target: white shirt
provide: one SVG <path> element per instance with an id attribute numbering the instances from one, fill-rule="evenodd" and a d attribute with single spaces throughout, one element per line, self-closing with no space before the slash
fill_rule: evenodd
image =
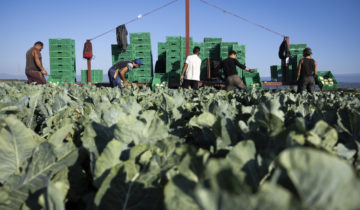
<path id="1" fill-rule="evenodd" d="M 198 55 L 194 54 L 187 57 L 185 63 L 189 65 L 188 66 L 185 72 L 185 74 L 184 79 L 191 80 L 200 81 L 200 74 L 201 64 L 201 60 Z"/>

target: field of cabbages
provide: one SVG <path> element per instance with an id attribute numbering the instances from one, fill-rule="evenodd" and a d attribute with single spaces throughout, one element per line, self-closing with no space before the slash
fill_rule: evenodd
<path id="1" fill-rule="evenodd" d="M 184 209 L 188 210 L 281 209 L 359 209 L 360 205 L 360 96 L 351 93 L 335 92 L 321 92 L 299 95 L 286 90 L 238 91 L 228 92 L 211 88 L 203 88 L 197 91 L 181 89 L 140 89 L 134 86 L 122 89 L 87 86 L 76 86 L 62 87 L 49 84 L 41 86 L 13 83 L 0 83 L 0 209 L 128 209 L 167 210 Z"/>

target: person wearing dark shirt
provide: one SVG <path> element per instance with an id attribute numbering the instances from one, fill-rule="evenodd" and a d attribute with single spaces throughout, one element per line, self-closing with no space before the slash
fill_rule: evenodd
<path id="1" fill-rule="evenodd" d="M 303 55 L 305 57 L 301 59 L 299 63 L 298 74 L 298 93 L 301 93 L 306 89 L 308 92 L 313 93 L 315 88 L 315 81 L 314 77 L 317 73 L 317 64 L 315 60 L 311 58 L 312 51 L 311 48 L 305 48 L 303 51 Z"/>
<path id="2" fill-rule="evenodd" d="M 231 91 L 234 87 L 234 86 L 239 88 L 242 89 L 246 89 L 246 87 L 236 71 L 236 66 L 237 66 L 243 69 L 252 73 L 255 72 L 239 62 L 236 58 L 237 55 L 235 51 L 231 50 L 230 52 L 229 50 L 228 58 L 222 61 L 220 65 L 218 66 L 216 70 L 223 69 L 224 74 L 226 78 L 226 84 L 225 82 L 226 87 L 226 91 Z"/>
<path id="3" fill-rule="evenodd" d="M 137 60 L 129 61 L 131 60 L 126 60 L 119 62 L 115 64 L 108 70 L 108 74 L 109 80 L 111 87 L 117 87 L 121 88 L 121 79 L 123 82 L 124 86 L 129 86 L 130 84 L 126 81 L 125 76 L 126 73 L 129 72 L 135 68 L 140 68 L 142 64 L 142 61 L 139 59 L 135 59 Z"/>
<path id="4" fill-rule="evenodd" d="M 47 71 L 44 68 L 42 64 L 42 58 L 41 53 L 40 53 L 43 48 L 43 43 L 39 41 L 35 43 L 33 47 L 29 49 L 26 53 L 26 64 L 25 73 L 28 79 L 29 84 L 34 82 L 38 84 L 45 84 L 46 82 L 44 75 L 47 75 Z"/>

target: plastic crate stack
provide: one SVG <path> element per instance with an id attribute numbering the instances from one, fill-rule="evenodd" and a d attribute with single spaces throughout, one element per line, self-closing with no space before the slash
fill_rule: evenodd
<path id="1" fill-rule="evenodd" d="M 290 50 L 290 57 L 288 70 L 287 74 L 285 74 L 284 69 L 282 69 L 282 67 L 278 65 L 274 65 L 270 67 L 271 73 L 271 79 L 272 81 L 285 82 L 285 81 L 290 82 L 295 82 L 297 78 L 297 74 L 298 66 L 300 61 L 303 57 L 303 50 L 308 46 L 305 44 L 290 44 L 289 48 Z M 287 78 L 284 76 L 287 75 Z"/>
<path id="2" fill-rule="evenodd" d="M 165 55 L 165 67 L 168 78 L 169 83 L 178 83 L 180 78 L 181 72 L 186 59 L 186 39 L 185 37 L 175 36 L 167 36 L 165 46 L 166 48 L 165 53 L 163 50 L 162 54 L 163 58 Z M 189 45 L 190 47 L 190 52 L 194 46 L 193 40 L 191 36 L 189 39 L 190 43 Z"/>
<path id="3" fill-rule="evenodd" d="M 50 66 L 50 75 L 47 81 L 49 82 L 62 83 L 72 83 L 76 82 L 76 76 L 75 53 L 75 40 L 69 39 L 49 39 L 49 44 Z"/>
<path id="4" fill-rule="evenodd" d="M 91 83 L 102 83 L 103 81 L 103 70 L 91 70 Z M 81 70 L 81 83 L 87 83 L 88 79 L 88 74 L 87 70 Z"/>
<path id="5" fill-rule="evenodd" d="M 141 59 L 142 63 L 141 68 L 136 68 L 131 71 L 125 75 L 128 82 L 147 83 L 152 83 L 152 79 L 153 65 L 152 59 L 151 40 L 150 33 L 130 33 L 130 43 L 127 47 L 125 52 L 116 45 L 112 45 L 112 63 L 114 64 L 121 61 L 128 60 Z"/>

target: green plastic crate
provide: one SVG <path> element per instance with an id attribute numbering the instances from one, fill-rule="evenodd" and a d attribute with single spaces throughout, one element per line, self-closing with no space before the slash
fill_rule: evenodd
<path id="1" fill-rule="evenodd" d="M 75 51 L 75 46 L 73 45 L 49 45 L 49 51 Z"/>
<path id="2" fill-rule="evenodd" d="M 50 71 L 76 71 L 76 67 L 75 65 L 71 65 L 55 64 L 50 64 Z"/>
<path id="3" fill-rule="evenodd" d="M 166 43 L 158 42 L 158 56 L 159 56 L 164 53 L 166 53 L 167 48 Z"/>
<path id="4" fill-rule="evenodd" d="M 51 51 L 50 53 L 49 51 L 50 57 L 51 58 L 59 58 L 68 57 L 75 58 L 75 51 Z"/>
<path id="5" fill-rule="evenodd" d="M 133 46 L 133 50 L 136 52 L 140 51 L 145 52 L 151 52 L 152 50 L 151 48 L 151 44 L 134 44 Z"/>
<path id="6" fill-rule="evenodd" d="M 138 51 L 134 53 L 135 58 L 142 58 L 140 57 L 145 58 L 151 58 L 152 56 L 151 51 Z"/>
<path id="7" fill-rule="evenodd" d="M 74 71 L 73 73 L 59 74 L 53 74 L 52 72 L 50 76 L 49 74 L 49 77 L 47 81 L 62 83 L 72 83 L 76 82 L 76 74 Z"/>
<path id="8" fill-rule="evenodd" d="M 140 77 L 147 77 L 152 76 L 152 70 L 150 69 L 134 69 L 131 71 L 133 75 L 135 78 Z"/>
<path id="9" fill-rule="evenodd" d="M 131 40 L 132 39 L 150 39 L 151 37 L 151 36 L 150 32 L 142 32 L 140 33 L 130 33 L 129 35 Z"/>
<path id="10" fill-rule="evenodd" d="M 278 65 L 274 65 L 270 67 L 271 75 L 271 77 L 272 81 L 276 81 L 278 77 L 278 73 L 280 69 L 281 71 L 282 67 Z"/>
<path id="11" fill-rule="evenodd" d="M 134 45 L 130 44 L 127 46 L 126 51 L 122 51 L 124 50 L 117 45 L 113 44 L 112 46 L 111 44 L 112 55 L 123 54 L 129 54 L 133 53 L 134 47 Z"/>
<path id="12" fill-rule="evenodd" d="M 49 39 L 49 45 L 75 45 L 75 40 L 69 39 Z"/>
<path id="13" fill-rule="evenodd" d="M 260 76 L 261 75 L 257 72 L 253 73 L 244 73 L 244 75 L 243 79 L 247 88 L 247 89 L 251 89 L 255 88 L 258 89 L 262 89 L 263 87 Z M 258 84 L 258 86 L 255 86 L 254 88 L 253 84 Z"/>
<path id="14" fill-rule="evenodd" d="M 156 87 L 156 84 L 162 84 L 164 81 L 166 85 L 164 86 L 167 87 L 168 75 L 165 73 L 156 73 L 153 75 L 152 86 L 153 91 Z"/>
<path id="15" fill-rule="evenodd" d="M 317 72 L 316 79 L 318 85 L 321 90 L 334 90 L 338 88 L 338 83 L 337 81 L 331 72 L 332 71 L 319 71 L 321 72 Z M 331 79 L 333 80 L 333 84 L 332 85 L 328 84 L 325 84 L 325 82 L 320 80 L 320 77 L 323 77 L 323 79 Z"/>
<path id="16" fill-rule="evenodd" d="M 75 65 L 75 58 L 73 57 L 59 57 L 57 58 L 50 58 L 50 66 L 53 65 Z"/>
<path id="17" fill-rule="evenodd" d="M 92 83 L 102 83 L 103 81 L 103 70 L 91 70 L 91 79 Z M 81 83 L 87 83 L 87 70 L 81 70 Z"/>
<path id="18" fill-rule="evenodd" d="M 142 83 L 147 83 L 145 84 L 149 83 L 153 83 L 152 82 L 153 77 L 149 76 L 151 77 L 141 77 L 133 78 L 133 82 Z"/>
<path id="19" fill-rule="evenodd" d="M 222 41 L 222 38 L 213 38 L 205 37 L 204 39 L 204 43 L 219 43 L 219 45 Z"/>

